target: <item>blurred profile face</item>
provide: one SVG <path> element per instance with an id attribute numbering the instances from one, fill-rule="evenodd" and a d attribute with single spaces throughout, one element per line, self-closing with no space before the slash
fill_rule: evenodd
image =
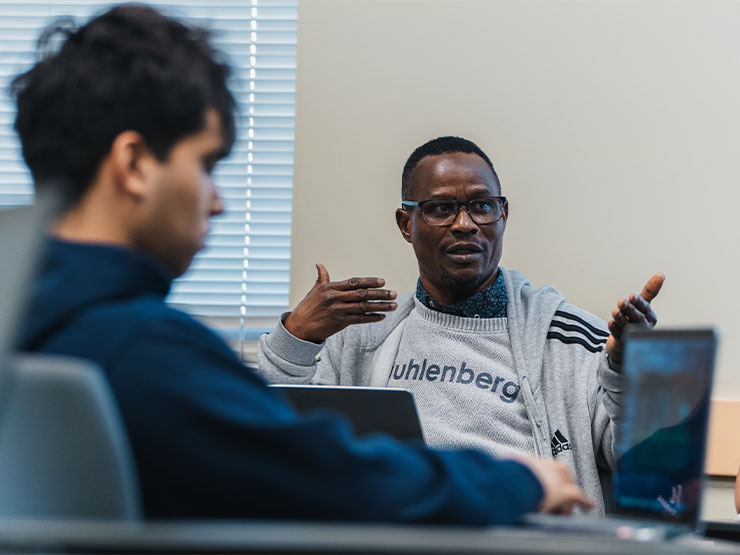
<path id="1" fill-rule="evenodd" d="M 462 207 L 452 225 L 438 227 L 427 224 L 424 220 L 419 207 L 409 207 L 397 211 L 397 222 L 405 239 L 412 244 L 418 263 L 422 284 L 432 297 L 442 304 L 462 300 L 488 287 L 495 281 L 502 252 L 503 236 L 508 216 L 508 204 L 502 218 L 491 224 L 477 225 Z M 496 177 L 486 162 L 476 154 L 454 152 L 427 156 L 420 160 L 411 177 L 410 201 L 453 200 L 462 202 L 485 197 L 500 196 L 500 186 Z"/>
<path id="2" fill-rule="evenodd" d="M 215 110 L 210 109 L 205 112 L 204 127 L 199 131 L 176 142 L 165 162 L 157 162 L 151 178 L 152 196 L 147 201 L 145 224 L 138 231 L 135 245 L 148 251 L 160 260 L 178 276 L 186 271 L 196 253 L 204 247 L 211 217 L 223 213 L 223 206 L 212 178 L 212 172 L 217 162 L 224 154 L 224 141 L 220 117 Z"/>

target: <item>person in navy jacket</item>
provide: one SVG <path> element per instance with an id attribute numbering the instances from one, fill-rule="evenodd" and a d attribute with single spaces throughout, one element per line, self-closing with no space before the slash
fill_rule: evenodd
<path id="1" fill-rule="evenodd" d="M 14 80 L 12 90 L 18 106 L 16 127 L 39 194 L 50 188 L 63 195 L 65 207 L 52 227 L 46 255 L 33 288 L 31 307 L 21 330 L 21 349 L 80 357 L 94 361 L 103 369 L 118 403 L 131 442 L 140 479 L 145 513 L 150 518 L 280 518 L 433 523 L 500 524 L 516 522 L 526 512 L 538 510 L 564 512 L 589 502 L 564 465 L 553 461 L 495 460 L 475 450 L 446 451 L 399 443 L 382 435 L 358 440 L 344 419 L 320 413 L 302 416 L 241 362 L 214 332 L 164 302 L 173 278 L 185 272 L 197 251 L 203 248 L 210 220 L 224 210 L 211 175 L 217 161 L 228 153 L 234 140 L 234 100 L 225 83 L 230 70 L 210 44 L 208 34 L 142 5 L 120 5 L 73 29 L 67 20 L 51 25 L 41 37 L 44 51 L 61 36 L 61 46 Z"/>

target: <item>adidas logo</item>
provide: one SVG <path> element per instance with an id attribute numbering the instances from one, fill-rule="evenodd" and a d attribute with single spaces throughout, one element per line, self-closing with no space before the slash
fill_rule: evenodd
<path id="1" fill-rule="evenodd" d="M 554 457 L 559 453 L 571 450 L 571 444 L 567 438 L 560 432 L 561 431 L 557 429 L 551 441 L 552 455 Z"/>

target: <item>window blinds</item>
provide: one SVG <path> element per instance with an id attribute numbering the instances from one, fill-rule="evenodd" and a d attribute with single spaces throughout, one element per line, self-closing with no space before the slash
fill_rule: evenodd
<path id="1" fill-rule="evenodd" d="M 234 71 L 231 86 L 238 103 L 237 140 L 229 157 L 220 162 L 214 174 L 225 206 L 225 213 L 213 220 L 206 248 L 197 256 L 189 271 L 174 283 L 168 302 L 204 320 L 233 340 L 255 339 L 259 333 L 273 326 L 277 316 L 288 308 L 293 166 L 297 14 L 297 0 L 181 0 L 177 2 L 153 1 L 147 2 L 167 13 L 212 30 L 214 44 L 227 55 Z M 11 77 L 29 68 L 35 59 L 35 43 L 42 28 L 57 16 L 72 15 L 82 21 L 106 8 L 94 0 L 79 0 L 75 2 L 47 1 L 0 2 L 0 85 L 4 89 L 0 101 L 0 205 L 31 204 L 33 196 L 30 175 L 22 161 L 19 144 L 12 128 L 15 111 L 7 92 Z"/>

